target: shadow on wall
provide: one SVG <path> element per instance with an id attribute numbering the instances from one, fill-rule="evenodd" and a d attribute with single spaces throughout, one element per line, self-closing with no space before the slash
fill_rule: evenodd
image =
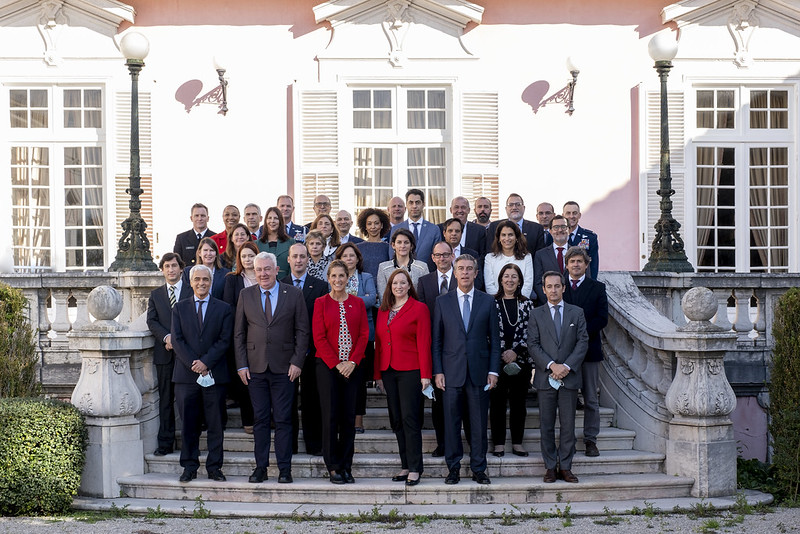
<path id="1" fill-rule="evenodd" d="M 522 93 L 521 100 L 530 106 L 534 114 L 537 113 L 550 88 L 549 82 L 542 80 L 538 80 L 527 86 Z"/>
<path id="2" fill-rule="evenodd" d="M 211 104 L 216 105 L 221 108 L 222 100 L 222 86 L 218 85 L 208 92 L 202 95 L 199 95 L 203 88 L 203 84 L 201 80 L 194 79 L 184 83 L 176 90 L 175 99 L 183 105 L 187 113 L 191 112 L 193 108 L 203 104 Z M 219 114 L 223 114 L 220 108 Z"/>

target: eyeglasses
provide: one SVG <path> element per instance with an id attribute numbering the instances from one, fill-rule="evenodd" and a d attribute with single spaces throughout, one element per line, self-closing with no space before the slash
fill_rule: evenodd
<path id="1" fill-rule="evenodd" d="M 523 204 L 520 202 L 515 202 L 511 203 L 507 203 L 506 205 L 507 207 L 516 208 L 522 207 Z"/>
<path id="2" fill-rule="evenodd" d="M 322 207 L 329 206 L 332 204 L 329 202 L 316 202 L 314 205 L 317 207 Z"/>
<path id="3" fill-rule="evenodd" d="M 566 225 L 554 225 L 550 227 L 554 230 L 568 229 L 568 226 Z"/>
<path id="4" fill-rule="evenodd" d="M 448 258 L 453 254 L 449 252 L 445 252 L 447 253 L 433 253 L 432 256 L 434 258 Z"/>

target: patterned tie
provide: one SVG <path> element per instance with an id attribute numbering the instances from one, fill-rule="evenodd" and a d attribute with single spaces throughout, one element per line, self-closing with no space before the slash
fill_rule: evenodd
<path id="1" fill-rule="evenodd" d="M 559 267 L 560 272 L 563 274 L 564 272 L 564 257 L 563 253 L 564 247 L 557 247 L 557 260 Z"/>
<path id="2" fill-rule="evenodd" d="M 169 286 L 169 296 L 170 306 L 172 309 L 176 303 L 175 286 Z"/>
<path id="3" fill-rule="evenodd" d="M 199 326 L 202 331 L 203 325 L 203 315 L 202 310 L 204 302 L 204 301 L 200 300 L 196 302 L 198 303 L 197 311 L 197 317 Z"/>
<path id="4" fill-rule="evenodd" d="M 560 342 L 562 325 L 562 322 L 560 310 L 561 305 L 559 304 L 554 306 L 554 313 L 553 317 L 556 335 L 558 341 Z"/>
<path id="5" fill-rule="evenodd" d="M 441 275 L 440 295 L 445 295 L 448 291 L 447 276 L 444 274 Z"/>
<path id="6" fill-rule="evenodd" d="M 578 280 L 574 279 L 572 279 L 571 282 L 571 288 L 572 290 L 576 290 L 578 287 Z"/>
<path id="7" fill-rule="evenodd" d="M 421 223 L 413 223 L 414 227 L 414 235 L 416 244 L 418 245 L 419 241 L 419 224 Z"/>
<path id="8" fill-rule="evenodd" d="M 270 292 L 266 290 L 265 295 L 265 313 L 266 321 L 268 325 L 271 323 L 272 317 L 272 308 L 271 303 Z"/>
<path id="9" fill-rule="evenodd" d="M 302 282 L 302 280 L 300 279 L 295 279 L 295 286 L 299 288 L 301 288 Z"/>
<path id="10" fill-rule="evenodd" d="M 469 295 L 464 295 L 464 302 L 462 308 L 462 318 L 465 330 L 468 330 L 468 326 L 470 317 L 470 312 Z"/>

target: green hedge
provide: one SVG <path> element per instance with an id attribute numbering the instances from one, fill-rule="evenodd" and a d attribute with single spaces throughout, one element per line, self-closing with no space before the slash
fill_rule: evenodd
<path id="1" fill-rule="evenodd" d="M 85 460 L 85 451 L 87 443 L 87 432 L 83 417 L 75 407 L 67 403 L 45 399 L 13 398 L 0 400 L 0 515 L 29 515 L 62 513 L 69 510 L 73 499 L 77 493 Z"/>
<path id="2" fill-rule="evenodd" d="M 0 397 L 30 397 L 38 395 L 41 388 L 38 380 L 38 373 L 37 369 L 38 357 L 34 337 L 34 333 L 27 320 L 25 312 L 28 304 L 22 292 L 5 284 L 0 283 Z"/>

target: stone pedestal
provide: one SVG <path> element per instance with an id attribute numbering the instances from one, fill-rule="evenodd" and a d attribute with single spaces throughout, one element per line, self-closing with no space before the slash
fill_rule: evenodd
<path id="1" fill-rule="evenodd" d="M 674 352 L 677 360 L 675 377 L 666 395 L 666 404 L 673 417 L 669 424 L 666 460 L 666 474 L 690 477 L 696 479 L 691 495 L 698 497 L 730 496 L 736 493 L 736 464 L 737 452 L 730 415 L 736 406 L 736 397 L 725 375 L 723 359 L 725 351 L 708 349 L 713 345 L 717 349 L 726 336 L 735 345 L 736 333 L 726 332 L 709 322 L 717 310 L 717 302 L 711 291 L 705 288 L 694 288 L 685 295 L 682 302 L 683 310 L 690 322 L 679 330 L 691 335 L 685 342 L 685 350 Z"/>
<path id="2" fill-rule="evenodd" d="M 82 361 L 81 373 L 72 395 L 72 402 L 86 417 L 89 435 L 89 443 L 80 491 L 84 495 L 108 498 L 120 496 L 117 477 L 144 474 L 144 452 L 139 420 L 135 417 L 142 407 L 142 395 L 131 374 L 131 355 L 152 347 L 153 339 L 149 332 L 131 332 L 112 319 L 122 310 L 122 296 L 109 286 L 100 286 L 90 293 L 88 303 L 89 311 L 97 320 L 69 334 L 70 347 L 80 352 Z"/>

